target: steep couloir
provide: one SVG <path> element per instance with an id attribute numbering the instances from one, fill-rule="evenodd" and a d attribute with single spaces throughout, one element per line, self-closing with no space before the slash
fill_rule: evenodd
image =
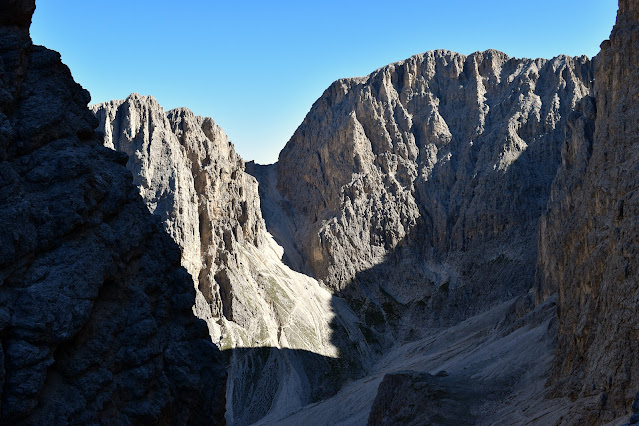
<path id="1" fill-rule="evenodd" d="M 0 4 L 0 229 L 0 424 L 85 424 L 223 423 L 225 375 L 219 350 L 209 341 L 205 323 L 192 314 L 195 294 L 189 275 L 180 265 L 180 250 L 163 231 L 160 222 L 148 212 L 124 164 L 127 156 L 104 148 L 93 132 L 98 123 L 87 107 L 90 95 L 76 83 L 57 53 L 32 44 L 28 32 L 35 5 L 33 0 L 10 0 Z"/>

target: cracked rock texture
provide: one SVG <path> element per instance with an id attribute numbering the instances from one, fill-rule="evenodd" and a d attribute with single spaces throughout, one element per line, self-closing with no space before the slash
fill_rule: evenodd
<path id="1" fill-rule="evenodd" d="M 334 290 L 370 307 L 360 312 L 376 310 L 387 323 L 394 316 L 408 318 L 399 335 L 409 339 L 423 325 L 450 325 L 520 293 L 524 294 L 533 286 L 537 251 L 537 222 L 547 203 L 550 187 L 559 165 L 567 120 L 576 105 L 591 93 L 592 65 L 588 58 L 560 56 L 550 60 L 513 59 L 493 49 L 468 56 L 437 49 L 382 68 L 365 77 L 338 80 L 324 92 L 279 156 L 277 183 L 295 227 L 294 239 L 315 276 Z"/>
<path id="2" fill-rule="evenodd" d="M 336 392 L 343 379 L 359 371 L 369 351 L 365 343 L 351 343 L 364 340 L 347 307 L 336 306 L 331 293 L 312 278 L 289 268 L 282 260 L 283 250 L 266 230 L 262 216 L 257 180 L 245 171 L 245 165 L 222 130 L 209 118 L 198 117 L 184 107 L 166 112 L 153 97 L 133 94 L 126 99 L 91 106 L 99 121 L 105 146 L 129 154 L 127 165 L 149 210 L 160 218 L 167 232 L 182 249 L 182 263 L 191 274 L 197 293 L 194 309 L 196 315 L 207 322 L 212 340 L 222 349 L 231 352 L 227 393 L 227 422 L 235 424 L 249 424 L 266 417 L 281 416 L 299 409 L 303 405 Z M 347 342 L 338 349 L 337 341 Z"/>
<path id="3" fill-rule="evenodd" d="M 191 311 L 195 296 L 190 277 L 180 265 L 180 251 L 142 202 L 125 166 L 126 156 L 102 147 L 102 141 L 93 134 L 98 123 L 87 107 L 90 95 L 74 82 L 68 68 L 61 63 L 59 54 L 31 43 L 28 30 L 35 4 L 33 0 L 4 1 L 0 7 L 0 230 L 0 422 L 4 424 L 131 423 L 207 423 L 223 421 L 225 372 L 218 351 L 208 339 L 205 323 L 197 319 Z"/>
<path id="4" fill-rule="evenodd" d="M 230 353 L 226 421 L 237 424 L 278 422 L 296 424 L 312 421 L 370 423 L 445 421 L 499 423 L 600 423 L 626 416 L 637 388 L 637 327 L 634 311 L 639 301 L 633 260 L 636 255 L 636 124 L 637 5 L 622 0 L 617 25 L 598 59 L 560 56 L 549 60 L 515 59 L 493 49 L 466 56 L 439 49 L 382 68 L 365 77 L 337 80 L 318 100 L 282 152 L 276 166 L 245 165 L 219 127 L 183 108 L 165 112 L 153 98 L 132 94 L 128 99 L 94 106 L 106 146 L 126 153 L 140 195 L 182 250 L 181 261 L 193 278 L 196 290 L 195 313 L 207 322 L 212 340 Z M 528 320 L 501 323 L 507 305 Z M 419 392 L 415 388 L 446 397 L 441 406 Z M 448 363 L 451 375 L 433 376 L 443 364 Z M 466 354 L 454 362 L 446 358 L 456 351 Z M 495 362 L 496 352 L 509 354 L 505 361 Z M 543 387 L 552 368 L 551 387 Z M 559 321 L 555 327 L 554 293 Z M 532 287 L 539 305 L 532 307 Z"/>
<path id="5" fill-rule="evenodd" d="M 166 230 L 182 249 L 182 263 L 191 274 L 211 312 L 202 316 L 221 316 L 223 308 L 228 318 L 245 316 L 251 313 L 239 312 L 243 307 L 238 303 L 233 303 L 234 294 L 230 287 L 233 278 L 231 271 L 239 267 L 238 246 L 246 242 L 255 246 L 260 246 L 260 231 L 263 227 L 255 179 L 244 173 L 244 163 L 222 130 L 212 119 L 196 116 L 188 109 L 175 109 L 166 113 L 153 97 L 133 94 L 123 101 L 113 101 L 91 107 L 100 121 L 100 130 L 105 133 L 104 146 L 129 154 L 127 166 L 132 172 L 137 186 L 150 211 L 161 218 Z"/>
<path id="6" fill-rule="evenodd" d="M 608 421 L 628 412 L 639 385 L 639 319 L 635 313 L 639 304 L 639 241 L 637 234 L 639 207 L 639 88 L 639 4 L 635 1 L 621 0 L 616 23 L 609 40 L 603 42 L 596 62 L 595 81 L 596 109 L 594 100 L 587 100 L 570 118 L 570 134 L 562 153 L 562 165 L 554 185 L 548 211 L 541 222 L 539 241 L 540 250 L 537 296 L 540 300 L 558 290 L 558 349 L 553 371 L 553 380 L 557 394 L 567 394 L 573 399 L 582 398 L 580 414 L 574 421 L 589 423 Z"/>

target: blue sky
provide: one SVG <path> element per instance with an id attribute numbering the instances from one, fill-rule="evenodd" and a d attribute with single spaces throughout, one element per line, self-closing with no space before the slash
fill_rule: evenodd
<path id="1" fill-rule="evenodd" d="M 265 163 L 275 162 L 279 152 L 301 122 L 313 103 L 331 83 L 338 78 L 365 75 L 382 66 L 425 51 L 442 48 L 466 54 L 491 48 L 501 50 L 514 57 L 551 57 L 561 54 L 594 56 L 599 50 L 599 44 L 608 37 L 616 16 L 617 0 L 453 1 L 323 1 L 319 2 L 183 0 L 179 1 L 113 0 L 106 2 L 79 0 L 38 0 L 31 30 L 33 41 L 58 51 L 78 82 L 92 93 L 92 102 L 122 99 L 132 92 L 155 96 L 166 110 L 184 105 L 199 115 L 210 116 L 224 129 L 244 159 Z"/>

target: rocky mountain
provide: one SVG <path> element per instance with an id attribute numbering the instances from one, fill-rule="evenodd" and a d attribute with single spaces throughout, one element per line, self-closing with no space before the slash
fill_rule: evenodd
<path id="1" fill-rule="evenodd" d="M 182 249 L 182 263 L 191 274 L 197 294 L 194 312 L 208 323 L 211 340 L 230 353 L 226 419 L 232 424 L 248 424 L 267 416 L 288 414 L 311 402 L 336 392 L 343 379 L 357 373 L 369 357 L 366 344 L 353 344 L 365 340 L 352 314 L 345 305 L 341 314 L 328 290 L 320 286 L 316 280 L 292 269 L 282 261 L 283 250 L 267 231 L 262 216 L 256 178 L 245 172 L 245 165 L 222 130 L 209 118 L 200 117 L 183 108 L 166 112 L 153 97 L 133 94 L 125 100 L 91 106 L 99 121 L 105 146 L 128 154 L 127 166 L 133 173 L 134 181 L 150 212 L 160 217 L 166 231 Z"/>
<path id="2" fill-rule="evenodd" d="M 197 117 L 185 109 L 165 112 L 153 97 L 134 94 L 124 100 L 91 106 L 99 119 L 105 145 L 129 153 L 128 167 L 134 172 L 134 180 L 150 211 L 162 218 L 165 229 L 183 249 L 182 262 L 187 268 L 194 264 L 188 253 L 212 251 L 212 268 L 192 275 L 198 295 L 195 312 L 207 321 L 212 340 L 229 354 L 226 421 L 233 424 L 365 423 L 378 398 L 386 398 L 376 388 L 387 374 L 403 374 L 408 369 L 416 378 L 446 364 L 447 381 L 454 389 L 474 382 L 475 404 L 467 408 L 468 418 L 476 418 L 479 411 L 500 411 L 499 421 L 517 420 L 516 410 L 540 402 L 532 394 L 549 374 L 552 359 L 554 303 L 549 302 L 536 309 L 527 291 L 515 296 L 480 318 L 472 318 L 456 329 L 423 329 L 425 336 L 391 350 L 381 345 L 375 334 L 384 320 L 367 300 L 359 317 L 350 307 L 357 303 L 330 292 L 315 279 L 294 239 L 297 224 L 290 212 L 291 203 L 277 189 L 277 166 L 261 166 L 250 163 L 245 167 L 222 132 L 203 132 L 200 123 L 213 121 Z M 217 230 L 196 249 L 189 249 L 184 229 L 206 229 Z M 220 211 L 238 200 L 246 200 L 241 219 L 230 210 Z M 189 208 L 218 205 L 207 214 L 189 214 Z M 502 355 L 501 368 L 487 361 L 497 349 Z M 198 172 L 205 175 L 206 185 L 196 186 Z M 198 156 L 189 153 L 193 146 L 204 147 Z M 548 418 L 557 419 L 558 408 L 553 406 Z M 241 221 L 255 224 L 243 233 Z M 208 299 L 201 289 L 220 294 Z M 499 389 L 484 397 L 484 389 Z M 441 357 L 442 351 L 449 353 L 447 362 Z M 174 123 L 175 117 L 181 117 L 181 126 Z M 229 163 L 236 168 L 226 173 Z M 468 341 L 469 334 L 479 336 Z M 220 270 L 228 271 L 221 279 Z M 395 346 L 403 341 L 398 337 Z"/>
<path id="3" fill-rule="evenodd" d="M 56 53 L 32 44 L 27 34 L 34 1 L 12 0 L 0 4 L 0 224 L 0 418 L 3 423 L 78 423 L 381 424 L 620 424 L 639 411 L 636 251 L 638 95 L 635 72 L 639 54 L 639 7 L 632 0 L 621 0 L 616 25 L 597 58 L 516 59 L 491 49 L 466 56 L 443 50 L 426 52 L 376 70 L 368 76 L 337 80 L 322 94 L 272 166 L 244 163 L 219 125 L 184 108 L 165 111 L 153 97 L 138 95 L 85 108 L 89 95 L 76 84 Z"/>
<path id="4" fill-rule="evenodd" d="M 288 216 L 289 246 L 300 252 L 305 266 L 323 283 L 348 300 L 355 312 L 370 324 L 376 337 L 394 345 L 370 371 L 368 378 L 347 388 L 360 394 L 360 410 L 370 410 L 370 423 L 424 421 L 431 414 L 418 411 L 425 403 L 406 389 L 433 387 L 444 393 L 469 380 L 470 363 L 443 381 L 429 378 L 439 370 L 404 352 L 402 341 L 424 342 L 433 327 L 475 322 L 494 305 L 535 287 L 538 307 L 521 312 L 522 318 L 538 316 L 541 303 L 557 296 L 558 335 L 554 341 L 554 319 L 548 317 L 546 336 L 551 340 L 539 360 L 553 359 L 552 366 L 534 376 L 516 378 L 514 366 L 499 399 L 523 408 L 524 418 L 497 403 L 473 400 L 463 423 L 519 422 L 575 424 L 620 421 L 628 414 L 638 387 L 634 310 L 637 286 L 632 253 L 637 242 L 634 221 L 636 150 L 636 88 L 632 76 L 635 69 L 639 11 L 632 1 L 621 1 L 616 26 L 597 59 L 559 57 L 551 60 L 517 60 L 492 50 L 465 56 L 445 51 L 428 52 L 378 70 L 366 77 L 338 80 L 318 100 L 282 152 L 275 170 L 283 211 Z M 331 422 L 363 420 L 359 416 L 341 417 L 343 398 L 356 405 L 343 391 L 328 402 L 286 419 L 292 425 L 318 416 Z M 386 374 L 376 399 L 388 405 L 377 406 L 365 381 Z M 532 327 L 531 322 L 506 325 L 510 337 Z M 411 367 L 407 372 L 392 368 L 401 352 Z M 543 344 L 523 339 L 518 343 L 540 351 Z M 484 379 L 499 379 L 494 370 L 477 374 Z M 545 396 L 533 404 L 530 388 Z M 458 348 L 453 338 L 443 355 Z M 282 228 L 265 213 L 266 222 Z M 456 396 L 468 402 L 465 392 Z"/>
<path id="5" fill-rule="evenodd" d="M 569 217 L 576 213 L 574 188 L 582 188 L 598 130 L 599 102 L 606 74 L 604 53 L 598 58 L 515 59 L 494 50 L 467 55 L 434 50 L 385 67 L 366 77 L 339 80 L 326 90 L 286 146 L 275 166 L 245 165 L 219 127 L 209 118 L 197 117 L 184 108 L 165 112 L 153 98 L 134 94 L 127 99 L 93 106 L 107 147 L 129 154 L 127 165 L 149 210 L 161 218 L 165 229 L 182 249 L 182 263 L 190 272 L 197 291 L 195 314 L 207 321 L 212 340 L 230 353 L 226 421 L 237 424 L 266 423 L 298 424 L 321 419 L 328 423 L 393 423 L 401 417 L 418 423 L 432 417 L 461 423 L 602 421 L 624 416 L 634 395 L 634 382 L 627 376 L 624 390 L 584 391 L 582 364 L 580 348 L 570 350 L 566 339 L 574 339 L 575 306 L 566 271 L 588 269 L 567 265 L 575 254 L 565 240 L 585 235 Z M 464 391 L 445 400 L 453 406 L 423 413 L 406 407 L 423 407 L 423 395 L 410 393 L 409 389 L 428 389 L 438 395 Z M 592 396 L 599 404 L 588 413 L 578 407 Z M 597 365 L 600 375 L 610 375 L 610 360 Z M 606 336 L 620 346 L 625 340 L 610 331 Z M 579 195 L 581 204 L 602 198 L 592 195 Z M 497 350 L 506 362 L 490 361 Z M 446 375 L 436 375 L 447 364 Z"/>
<path id="6" fill-rule="evenodd" d="M 558 168 L 568 117 L 584 97 L 590 96 L 594 69 L 589 58 L 560 56 L 550 60 L 510 59 L 506 54 L 491 50 L 466 56 L 442 50 L 421 54 L 382 68 L 365 77 L 337 80 L 320 97 L 279 156 L 277 184 L 295 226 L 294 240 L 315 276 L 329 287 L 369 310 L 376 309 L 387 324 L 397 312 L 399 334 L 410 340 L 425 326 L 451 325 L 517 295 L 525 294 L 533 286 L 537 253 L 537 223 L 546 206 L 552 182 Z"/>
<path id="7" fill-rule="evenodd" d="M 158 219 L 149 214 L 125 166 L 126 156 L 102 147 L 102 140 L 93 133 L 98 123 L 87 107 L 90 94 L 75 83 L 59 54 L 31 43 L 29 28 L 35 0 L 9 0 L 0 4 L 0 251 L 0 424 L 192 423 L 223 423 L 225 374 L 219 350 L 210 342 L 205 324 L 193 315 L 194 292 L 190 276 L 180 265 L 180 250 L 163 231 Z"/>
<path id="8" fill-rule="evenodd" d="M 182 263 L 198 285 L 198 298 L 204 299 L 196 305 L 208 312 L 199 312 L 202 318 L 221 317 L 224 308 L 227 318 L 252 316 L 252 312 L 246 312 L 248 305 L 238 298 L 241 292 L 231 289 L 232 271 L 238 270 L 238 247 L 245 242 L 256 247 L 260 246 L 263 227 L 255 179 L 244 173 L 244 164 L 222 130 L 209 118 L 196 117 L 188 109 L 175 109 L 166 114 L 154 98 L 134 94 L 125 100 L 90 107 L 100 120 L 100 129 L 105 133 L 104 146 L 128 154 L 127 167 L 133 172 L 134 180 L 150 211 L 161 218 L 166 230 L 182 249 Z M 216 323 L 209 322 L 210 326 L 215 327 Z"/>
<path id="9" fill-rule="evenodd" d="M 596 65 L 594 98 L 586 98 L 570 116 L 568 130 L 569 137 L 563 148 L 561 167 L 554 183 L 548 210 L 541 222 L 539 237 L 538 299 L 558 291 L 558 347 L 552 377 L 556 393 L 578 399 L 583 408 L 575 422 L 594 423 L 609 421 L 627 412 L 639 388 L 639 321 L 635 313 L 639 304 L 639 286 L 637 221 L 639 212 L 639 122 L 639 88 L 637 84 L 639 56 L 639 4 L 629 0 L 621 0 L 616 23 L 609 40 L 603 41 Z"/>

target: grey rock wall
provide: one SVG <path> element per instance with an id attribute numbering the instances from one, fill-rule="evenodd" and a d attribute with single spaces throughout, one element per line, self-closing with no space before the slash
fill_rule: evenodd
<path id="1" fill-rule="evenodd" d="M 76 83 L 57 53 L 31 43 L 28 31 L 34 1 L 4 1 L 0 7 L 0 164 L 0 418 L 1 424 L 136 423 L 214 423 L 223 421 L 225 373 L 218 350 L 209 341 L 205 323 L 191 313 L 195 295 L 189 274 L 180 266 L 180 250 L 163 231 L 159 221 L 148 212 L 125 166 L 126 156 L 101 147 L 102 141 L 93 135 L 98 123 L 87 107 L 90 95 Z"/>
<path id="2" fill-rule="evenodd" d="M 294 239 L 308 261 L 315 276 L 331 288 L 353 299 L 389 307 L 378 311 L 388 323 L 391 309 L 415 324 L 447 325 L 481 311 L 497 302 L 525 292 L 533 286 L 537 251 L 537 222 L 545 207 L 559 163 L 568 117 L 582 99 L 590 95 L 593 72 L 589 58 L 560 56 L 550 60 L 510 59 L 506 54 L 491 50 L 466 56 L 443 50 L 424 53 L 380 69 L 365 77 L 339 80 L 332 84 L 315 104 L 280 154 L 278 166 L 278 188 L 288 204 L 296 232 Z M 404 330 L 406 337 L 415 330 Z"/>
<path id="3" fill-rule="evenodd" d="M 105 133 L 104 145 L 128 155 L 127 167 L 131 170 L 142 197 L 151 212 L 160 217 L 166 230 L 182 249 L 182 263 L 191 274 L 210 311 L 201 316 L 222 316 L 222 309 L 231 320 L 241 306 L 233 303 L 231 281 L 235 278 L 231 271 L 239 268 L 238 245 L 246 242 L 255 246 L 260 246 L 260 231 L 263 227 L 255 179 L 244 173 L 244 164 L 225 134 L 211 119 L 197 116 L 187 109 L 175 109 L 166 113 L 153 97 L 133 94 L 123 101 L 113 101 L 91 107 L 100 121 L 100 130 Z"/>
<path id="4" fill-rule="evenodd" d="M 558 395 L 566 394 L 580 402 L 582 408 L 575 420 L 588 423 L 608 421 L 629 412 L 632 401 L 639 386 L 639 322 L 636 313 L 639 303 L 637 218 L 639 213 L 639 100 L 639 88 L 637 84 L 639 57 L 639 5 L 633 1 L 621 0 L 617 20 L 609 40 L 602 42 L 595 73 L 595 102 L 589 100 L 573 115 L 569 138 L 562 154 L 562 165 L 556 180 L 548 211 L 541 223 L 539 240 L 540 248 L 537 283 L 538 298 L 542 299 L 551 292 L 558 291 L 558 347 L 552 378 Z"/>

